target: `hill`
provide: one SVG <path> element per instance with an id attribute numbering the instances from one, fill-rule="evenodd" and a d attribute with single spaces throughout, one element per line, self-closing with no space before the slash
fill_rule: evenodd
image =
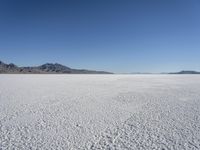
<path id="1" fill-rule="evenodd" d="M 170 73 L 171 74 L 200 74 L 200 72 L 194 71 L 182 71 L 178 72 Z"/>
<path id="2" fill-rule="evenodd" d="M 39 66 L 29 67 L 19 67 L 16 65 L 12 63 L 8 64 L 4 63 L 5 62 L 0 61 L 0 73 L 3 74 L 3 73 L 8 74 L 112 74 L 111 72 L 101 71 L 90 70 L 82 69 L 73 69 L 63 65 L 56 63 L 47 63 Z"/>

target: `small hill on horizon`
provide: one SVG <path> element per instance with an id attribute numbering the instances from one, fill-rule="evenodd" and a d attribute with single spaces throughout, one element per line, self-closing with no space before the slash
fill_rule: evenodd
<path id="1" fill-rule="evenodd" d="M 170 74 L 200 74 L 200 72 L 196 71 L 192 71 L 188 70 L 190 71 L 186 70 L 184 70 L 179 72 L 169 73 Z"/>
<path id="2" fill-rule="evenodd" d="M 56 63 L 47 63 L 39 66 L 29 67 L 19 67 L 16 65 L 12 63 L 8 64 L 4 63 L 5 62 L 0 61 L 0 74 L 34 74 L 112 74 L 114 73 L 103 71 L 88 70 L 84 69 L 73 69 L 69 67 Z"/>

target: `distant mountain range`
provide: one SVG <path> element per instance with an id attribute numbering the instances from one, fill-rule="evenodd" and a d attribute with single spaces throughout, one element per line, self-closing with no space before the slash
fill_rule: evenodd
<path id="1" fill-rule="evenodd" d="M 98 71 L 82 69 L 73 69 L 63 65 L 57 63 L 53 64 L 54 63 L 47 63 L 39 66 L 29 67 L 19 67 L 12 63 L 8 64 L 4 63 L 5 62 L 0 61 L 0 74 L 34 74 L 113 74 L 110 72 L 102 71 Z"/>
<path id="2" fill-rule="evenodd" d="M 81 69 L 73 69 L 69 67 L 56 63 L 47 63 L 39 66 L 27 67 L 19 67 L 16 65 L 12 63 L 8 64 L 4 63 L 5 62 L 0 61 L 0 74 L 112 74 L 114 73 L 104 71 L 100 71 Z M 163 73 L 164 74 L 200 74 L 200 72 L 194 71 L 179 71 L 181 72 Z M 133 74 L 152 74 L 150 73 L 130 73 Z"/>
<path id="3" fill-rule="evenodd" d="M 168 73 L 171 74 L 200 74 L 200 72 L 194 71 L 180 71 L 180 72 Z"/>
<path id="4" fill-rule="evenodd" d="M 142 72 L 128 73 L 131 74 L 200 74 L 200 72 L 194 71 L 189 71 L 185 70 L 187 71 L 173 72 L 169 73 L 165 72 L 161 73 L 154 73 Z"/>

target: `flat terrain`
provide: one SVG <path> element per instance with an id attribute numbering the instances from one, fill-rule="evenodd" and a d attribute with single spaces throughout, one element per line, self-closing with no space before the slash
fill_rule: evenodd
<path id="1" fill-rule="evenodd" d="M 21 150 L 26 149 L 75 149 L 73 150 L 82 149 L 131 149 L 140 149 L 149 150 L 153 149 L 166 150 L 188 150 L 186 149 L 196 150 L 200 150 L 200 75 L 0 75 L 0 150 L 9 149 L 17 149 Z"/>

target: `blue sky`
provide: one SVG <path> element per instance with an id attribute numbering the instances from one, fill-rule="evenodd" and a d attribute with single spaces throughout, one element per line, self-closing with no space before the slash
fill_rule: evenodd
<path id="1" fill-rule="evenodd" d="M 37 65 L 49 62 L 58 62 L 73 68 L 82 68 L 111 71 L 119 73 L 126 72 L 164 72 L 184 70 L 200 70 L 200 1 L 198 0 L 109 0 L 73 0 L 69 1 L 65 0 L 0 0 L 0 60 L 7 62 L 12 62 L 20 66 Z"/>

